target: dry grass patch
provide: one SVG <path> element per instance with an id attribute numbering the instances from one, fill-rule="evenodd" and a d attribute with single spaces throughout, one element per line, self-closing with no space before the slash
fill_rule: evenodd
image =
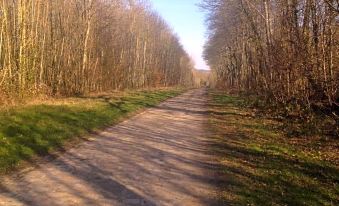
<path id="1" fill-rule="evenodd" d="M 230 96 L 213 90 L 210 94 L 212 100 L 210 106 L 211 110 L 210 121 L 214 136 L 215 142 L 213 149 L 218 155 L 222 173 L 226 180 L 222 187 L 222 198 L 226 205 L 303 205 L 307 206 L 318 205 L 334 206 L 339 204 L 339 163 L 338 158 L 339 144 L 337 140 L 322 136 L 304 137 L 290 137 L 281 129 L 282 123 L 274 120 L 256 116 L 252 110 L 243 106 L 244 100 L 240 98 Z"/>

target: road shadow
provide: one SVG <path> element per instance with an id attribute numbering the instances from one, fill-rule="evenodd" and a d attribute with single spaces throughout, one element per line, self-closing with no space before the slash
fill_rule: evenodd
<path id="1" fill-rule="evenodd" d="M 174 99 L 169 100 L 155 108 L 122 123 L 92 135 L 89 141 L 84 142 L 78 147 L 70 149 L 48 161 L 42 164 L 38 164 L 32 169 L 10 176 L 6 176 L 0 184 L 0 203 L 13 203 L 12 205 L 42 206 L 87 205 L 143 205 L 147 206 L 162 205 L 209 205 L 213 206 L 221 204 L 213 194 L 217 190 L 216 185 L 222 180 L 216 179 L 215 172 L 219 166 L 213 160 L 209 146 L 210 142 L 207 137 L 206 130 L 208 111 L 206 105 L 205 90 L 194 90 Z"/>

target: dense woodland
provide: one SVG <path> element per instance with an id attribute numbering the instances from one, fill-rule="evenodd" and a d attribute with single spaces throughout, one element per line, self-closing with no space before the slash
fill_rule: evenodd
<path id="1" fill-rule="evenodd" d="M 192 71 L 193 65 L 189 57 L 182 48 L 177 37 L 163 20 L 149 5 L 146 1 L 116 0 L 0 0 L 0 97 L 24 96 L 45 93 L 51 95 L 76 95 L 91 92 L 107 91 L 115 89 L 136 88 L 182 85 L 193 85 Z"/>
<path id="2" fill-rule="evenodd" d="M 207 21 L 209 28 L 209 40 L 206 46 L 205 57 L 213 71 L 216 86 L 248 94 L 253 94 L 260 97 L 268 103 L 282 109 L 289 115 L 301 116 L 312 111 L 317 111 L 333 117 L 338 122 L 339 92 L 338 94 L 339 74 L 339 0 L 204 0 L 201 6 L 208 13 Z"/>

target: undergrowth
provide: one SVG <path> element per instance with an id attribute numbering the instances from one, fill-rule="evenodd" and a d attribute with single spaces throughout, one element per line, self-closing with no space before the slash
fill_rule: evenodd
<path id="1" fill-rule="evenodd" d="M 292 136 L 324 135 L 328 136 L 337 137 L 339 136 L 339 115 L 338 111 L 329 111 L 328 109 L 312 108 L 306 105 L 302 105 L 295 102 L 285 103 L 267 102 L 262 98 L 256 96 L 250 95 L 241 95 L 241 98 L 244 100 L 241 106 L 249 107 L 255 110 L 255 114 L 259 116 L 263 116 L 267 118 L 271 118 L 282 122 L 284 124 L 281 128 L 285 131 L 287 135 Z"/>
<path id="2" fill-rule="evenodd" d="M 216 91 L 210 91 L 211 102 L 210 107 L 211 112 L 210 119 L 210 125 L 215 143 L 212 147 L 213 151 L 217 154 L 221 172 L 224 180 L 221 184 L 222 193 L 221 198 L 226 205 L 247 205 L 270 206 L 298 205 L 312 206 L 325 205 L 332 206 L 339 205 L 339 144 L 338 140 L 319 135 L 312 135 L 304 137 L 288 135 L 282 130 L 284 123 L 273 118 L 258 115 L 254 108 L 247 107 L 246 99 L 232 96 Z"/>

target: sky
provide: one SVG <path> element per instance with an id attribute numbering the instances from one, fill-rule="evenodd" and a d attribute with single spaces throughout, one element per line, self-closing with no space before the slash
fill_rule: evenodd
<path id="1" fill-rule="evenodd" d="M 202 57 L 203 53 L 203 47 L 205 43 L 206 39 L 206 28 L 204 22 L 204 14 L 197 5 L 202 0 L 150 0 L 152 3 L 155 10 L 163 17 L 178 36 L 179 36 L 180 40 L 186 51 L 194 60 L 196 69 L 201 69 L 208 70 L 209 68 L 206 64 Z"/>

